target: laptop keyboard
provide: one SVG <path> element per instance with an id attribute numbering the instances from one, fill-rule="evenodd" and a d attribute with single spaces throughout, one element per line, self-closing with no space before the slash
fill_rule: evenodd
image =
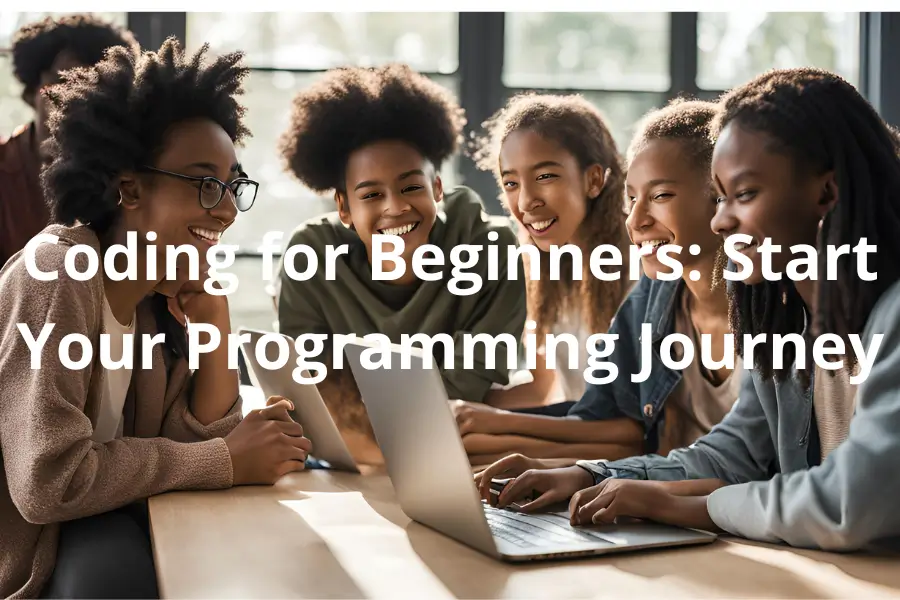
<path id="1" fill-rule="evenodd" d="M 562 517 L 551 514 L 525 514 L 499 509 L 484 503 L 484 511 L 491 531 L 494 536 L 522 548 L 531 548 L 563 544 L 588 543 L 595 544 L 599 542 L 611 543 L 608 539 L 588 533 L 573 530 Z"/>

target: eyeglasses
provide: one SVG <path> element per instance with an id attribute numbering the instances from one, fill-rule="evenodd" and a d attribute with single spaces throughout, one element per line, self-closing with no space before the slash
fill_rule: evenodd
<path id="1" fill-rule="evenodd" d="M 255 200 L 259 183 L 244 177 L 240 177 L 226 183 L 212 176 L 190 176 L 172 172 L 145 165 L 142 170 L 158 173 L 189 181 L 200 182 L 198 188 L 200 205 L 205 209 L 209 210 L 215 208 L 221 201 L 227 191 L 231 191 L 239 211 L 244 212 L 251 208 Z"/>

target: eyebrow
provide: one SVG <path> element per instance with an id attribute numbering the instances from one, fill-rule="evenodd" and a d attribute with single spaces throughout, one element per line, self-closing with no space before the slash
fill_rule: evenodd
<path id="1" fill-rule="evenodd" d="M 426 175 L 422 169 L 414 169 L 402 173 L 397 177 L 397 181 L 402 181 L 415 175 L 424 176 Z M 354 191 L 358 190 L 365 187 L 373 187 L 381 184 L 380 182 L 373 180 L 367 180 L 359 183 L 354 187 Z"/>
<path id="2" fill-rule="evenodd" d="M 731 183 L 734 184 L 746 178 L 755 177 L 759 177 L 759 172 L 752 169 L 746 169 L 741 171 L 736 175 L 730 178 Z"/>
<path id="3" fill-rule="evenodd" d="M 400 174 L 397 178 L 398 181 L 402 181 L 412 176 L 417 175 L 424 176 L 425 174 L 422 169 L 414 169 Z"/>
<path id="4" fill-rule="evenodd" d="M 679 181 L 672 179 L 656 179 L 651 181 L 646 185 L 653 186 L 668 184 L 675 184 Z"/>
<path id="5" fill-rule="evenodd" d="M 537 163 L 529 168 L 530 171 L 535 171 L 549 166 L 555 167 L 562 168 L 561 164 L 555 161 L 548 160 Z M 509 169 L 501 171 L 501 176 L 516 174 L 516 171 L 513 169 Z"/>

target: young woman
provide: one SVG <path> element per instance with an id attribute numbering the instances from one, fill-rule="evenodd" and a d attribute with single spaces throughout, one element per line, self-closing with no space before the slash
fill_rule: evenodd
<path id="1" fill-rule="evenodd" d="M 42 144 L 47 137 L 47 107 L 41 93 L 43 88 L 58 81 L 60 71 L 91 65 L 101 60 L 106 49 L 119 45 L 133 50 L 139 47 L 131 32 L 90 14 L 75 14 L 56 18 L 50 17 L 25 25 L 14 34 L 10 53 L 14 76 L 22 88 L 22 100 L 35 111 L 31 122 L 19 126 L 8 139 L 0 142 L 0 267 L 48 224 L 49 212 L 43 194 L 39 177 L 44 157 L 41 152 Z"/>
<path id="2" fill-rule="evenodd" d="M 457 151 L 465 118 L 452 95 L 439 84 L 401 64 L 374 68 L 343 68 L 334 70 L 294 98 L 291 123 L 283 138 L 282 154 L 294 175 L 310 189 L 334 195 L 336 211 L 301 224 L 293 233 L 287 247 L 305 245 L 324 258 L 328 248 L 346 245 L 348 252 L 335 259 L 335 279 L 329 280 L 323 267 L 305 281 L 290 275 L 289 267 L 301 274 L 308 268 L 303 254 L 282 263 L 276 283 L 279 332 L 294 337 L 302 334 L 347 335 L 382 334 L 399 344 L 403 335 L 450 336 L 453 346 L 437 343 L 431 346 L 449 397 L 480 403 L 492 403 L 492 389 L 509 383 L 505 345 L 497 344 L 491 367 L 482 344 L 474 352 L 474 368 L 464 369 L 464 335 L 520 336 L 524 327 L 526 303 L 524 279 L 488 278 L 488 251 L 480 252 L 477 264 L 466 270 L 479 276 L 484 284 L 475 294 L 456 294 L 448 284 L 452 271 L 448 263 L 438 278 L 419 279 L 410 261 L 416 250 L 427 243 L 441 248 L 446 261 L 458 245 L 500 246 L 498 273 L 507 273 L 506 248 L 517 243 L 511 229 L 485 215 L 480 197 L 464 185 L 446 190 L 440 175 L 440 166 Z M 329 357 L 327 378 L 317 386 L 357 461 L 377 465 L 383 460 L 349 367 L 331 368 Z M 386 281 L 373 276 L 374 235 L 397 235 L 403 242 L 404 276 Z M 454 368 L 444 368 L 444 352 L 453 352 Z M 328 340 L 323 356 L 333 355 Z M 425 269 L 433 274 L 439 270 L 431 265 Z"/>
<path id="3" fill-rule="evenodd" d="M 612 384 L 590 387 L 564 419 L 529 414 L 457 408 L 457 418 L 470 450 L 482 454 L 518 452 L 488 469 L 488 474 L 511 472 L 531 467 L 536 458 L 560 458 L 573 465 L 575 457 L 616 458 L 642 453 L 644 445 L 661 453 L 690 444 L 719 422 L 737 398 L 740 362 L 723 360 L 734 351 L 724 345 L 728 328 L 727 298 L 718 276 L 725 264 L 720 242 L 707 226 L 715 210 L 715 194 L 708 174 L 712 147 L 707 130 L 717 108 L 711 103 L 679 100 L 647 115 L 640 124 L 627 153 L 627 175 L 624 182 L 627 218 L 626 229 L 632 243 L 649 251 L 640 259 L 645 274 L 616 315 L 609 333 L 618 334 L 615 350 L 607 360 L 618 365 L 619 375 Z M 498 162 L 511 211 L 523 225 L 560 213 L 560 226 L 579 218 L 575 210 L 553 202 L 559 188 L 576 187 L 580 182 L 574 152 L 587 146 L 581 139 L 602 140 L 614 151 L 611 138 L 571 119 L 568 123 L 561 116 L 578 115 L 589 123 L 585 115 L 597 114 L 582 101 L 570 99 L 533 100 L 527 98 L 518 102 L 546 103 L 540 119 L 514 113 L 512 132 L 504 138 Z M 698 359 L 682 372 L 664 366 L 660 353 L 664 336 L 679 332 L 691 339 L 700 356 L 700 335 L 708 335 L 713 342 L 710 354 L 722 366 L 707 372 Z M 661 243 L 680 246 L 683 278 L 674 282 L 658 279 L 671 271 L 656 256 Z M 594 213 L 590 219 L 616 223 L 623 176 L 610 177 L 605 212 Z M 642 383 L 631 383 L 630 376 L 646 368 L 640 336 L 642 323 L 652 323 L 649 377 Z M 537 293 L 530 302 L 547 310 Z M 571 237 L 553 238 L 554 244 L 566 244 Z"/>
<path id="4" fill-rule="evenodd" d="M 176 41 L 167 41 L 157 53 L 136 54 L 124 48 L 116 48 L 94 67 L 65 73 L 61 85 L 48 89 L 51 163 L 43 175 L 55 222 L 42 233 L 56 237 L 43 244 L 31 243 L 13 256 L 0 273 L 0 431 L 3 466 L 0 476 L 0 595 L 7 597 L 154 597 L 158 593 L 143 499 L 169 490 L 226 488 L 233 485 L 271 483 L 287 472 L 302 469 L 311 445 L 288 415 L 290 402 L 282 399 L 242 420 L 237 373 L 228 368 L 227 345 L 201 357 L 193 373 L 187 365 L 185 320 L 215 325 L 225 340 L 230 328 L 226 297 L 208 294 L 179 261 L 176 280 L 164 279 L 169 267 L 166 246 L 192 246 L 201 258 L 254 199 L 257 186 L 241 170 L 234 147 L 247 133 L 236 98 L 246 71 L 236 53 L 204 64 L 204 52 L 185 57 Z M 112 278 L 103 266 L 108 248 L 127 242 L 128 232 L 136 232 L 135 279 Z M 92 343 L 81 353 L 63 340 L 76 333 Z M 99 270 L 87 280 L 76 276 L 88 270 L 90 252 L 99 257 Z M 75 369 L 59 357 L 66 352 L 76 361 L 86 353 L 85 365 Z M 130 356 L 134 363 L 107 369 L 104 365 Z M 113 266 L 122 273 L 128 266 L 120 253 Z M 59 275 L 50 282 L 33 276 L 37 271 Z M 148 264 L 155 263 L 159 277 L 148 275 Z"/>
<path id="5" fill-rule="evenodd" d="M 536 247 L 540 257 L 539 278 L 531 278 L 529 254 L 523 254 L 527 285 L 529 319 L 535 323 L 534 337 L 541 341 L 548 334 L 572 334 L 582 348 L 590 334 L 607 331 L 611 320 L 632 284 L 626 277 L 608 283 L 591 276 L 588 260 L 584 259 L 580 281 L 572 277 L 572 257 L 566 254 L 560 264 L 560 279 L 552 281 L 550 251 L 553 246 L 575 245 L 586 258 L 596 246 L 607 244 L 618 247 L 628 261 L 628 241 L 620 206 L 624 173 L 615 143 L 600 112 L 581 97 L 527 94 L 515 97 L 484 124 L 485 132 L 475 145 L 474 158 L 479 166 L 494 173 L 502 190 L 502 202 L 518 226 L 520 243 Z M 569 367 L 569 347 L 565 344 L 557 345 L 555 370 L 546 368 L 545 348 L 539 341 L 537 368 L 532 371 L 533 381 L 499 393 L 508 405 L 519 406 L 578 400 L 585 391 L 584 369 L 588 364 L 582 351 L 575 367 Z"/>
<path id="6" fill-rule="evenodd" d="M 754 266 L 749 279 L 735 284 L 730 298 L 735 334 L 766 334 L 769 340 L 755 348 L 755 366 L 742 385 L 740 401 L 719 426 L 690 447 L 666 456 L 647 456 L 603 464 L 587 462 L 571 468 L 525 473 L 503 491 L 501 505 L 521 498 L 535 488 L 543 493 L 526 507 L 531 510 L 570 496 L 573 523 L 603 523 L 625 516 L 730 533 L 751 539 L 831 550 L 900 547 L 900 515 L 895 506 L 900 487 L 892 475 L 900 468 L 900 353 L 900 280 L 897 204 L 900 193 L 900 144 L 896 135 L 852 86 L 834 74 L 815 69 L 773 70 L 726 94 L 714 131 L 717 138 L 712 167 L 720 198 L 712 229 L 723 237 L 744 234 L 752 240 L 739 250 Z M 817 249 L 819 280 L 766 281 L 761 273 L 762 257 L 757 248 L 765 240 L 784 249 L 804 243 Z M 777 356 L 771 335 L 802 334 L 808 353 L 816 336 L 834 333 L 844 347 L 826 358 L 840 363 L 830 373 L 816 366 L 809 355 L 788 345 L 785 357 Z M 856 259 L 837 262 L 837 279 L 827 280 L 827 246 L 856 245 L 863 239 L 878 247 L 865 266 L 877 278 L 862 278 Z M 772 256 L 772 271 L 783 273 L 793 255 L 785 251 Z M 775 368 L 779 357 L 788 368 Z"/>

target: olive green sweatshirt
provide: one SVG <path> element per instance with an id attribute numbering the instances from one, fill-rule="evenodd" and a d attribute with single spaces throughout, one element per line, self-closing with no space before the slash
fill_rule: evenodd
<path id="1" fill-rule="evenodd" d="M 363 243 L 356 233 L 343 225 L 336 212 L 307 221 L 293 232 L 288 245 L 303 244 L 313 249 L 319 258 L 316 274 L 306 281 L 296 281 L 287 276 L 282 262 L 275 283 L 280 333 L 293 337 L 306 333 L 357 335 L 379 333 L 387 335 L 393 343 L 400 343 L 402 334 L 449 334 L 454 340 L 454 370 L 443 370 L 442 344 L 434 344 L 434 354 L 450 398 L 481 402 L 493 383 L 507 385 L 508 375 L 505 345 L 496 344 L 494 369 L 487 369 L 484 344 L 476 344 L 472 370 L 463 370 L 464 334 L 511 334 L 517 342 L 522 336 L 526 314 L 526 298 L 523 266 L 519 260 L 517 279 L 513 282 L 507 278 L 507 247 L 518 243 L 506 219 L 486 216 L 479 197 L 470 188 L 458 187 L 445 194 L 428 242 L 440 247 L 444 254 L 443 278 L 436 281 L 417 281 L 409 285 L 373 280 L 372 269 Z M 481 246 L 478 263 L 466 271 L 478 274 L 482 281 L 482 289 L 474 295 L 458 296 L 449 290 L 448 281 L 452 278 L 451 249 L 462 244 Z M 334 281 L 326 280 L 325 258 L 327 246 L 339 247 L 345 243 L 350 251 L 336 259 Z M 488 280 L 488 245 L 498 245 L 498 280 Z M 297 273 L 306 272 L 307 260 L 303 253 L 297 253 L 293 263 Z M 326 344 L 326 355 L 319 358 L 329 365 L 330 344 Z M 490 242 L 488 234 L 493 231 L 500 237 Z M 439 267 L 427 265 L 426 271 L 435 272 Z M 389 262 L 384 265 L 386 272 L 393 268 Z"/>

